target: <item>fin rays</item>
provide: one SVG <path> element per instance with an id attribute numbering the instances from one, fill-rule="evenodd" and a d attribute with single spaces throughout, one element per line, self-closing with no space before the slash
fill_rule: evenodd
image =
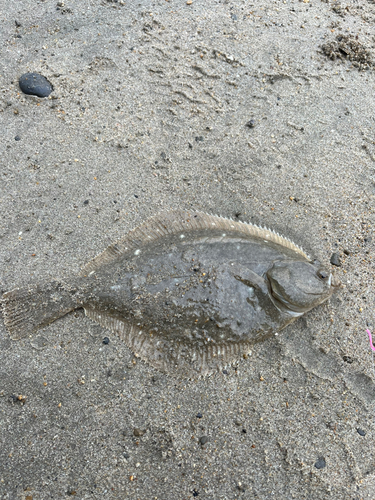
<path id="1" fill-rule="evenodd" d="M 151 335 L 134 325 L 123 320 L 112 317 L 106 312 L 85 308 L 85 312 L 87 316 L 120 337 L 136 356 L 145 361 L 155 368 L 164 372 L 171 372 L 175 375 L 184 377 L 188 376 L 193 377 L 205 376 L 226 366 L 238 358 L 238 354 L 248 352 L 250 347 L 249 343 L 228 342 L 221 344 L 207 344 L 198 346 L 185 342 L 179 342 L 175 344 L 165 340 L 164 336 L 160 333 Z"/>
<path id="2" fill-rule="evenodd" d="M 267 228 L 245 223 L 241 221 L 237 222 L 230 219 L 207 214 L 200 212 L 177 210 L 178 211 L 165 212 L 157 215 L 149 219 L 129 232 L 125 237 L 109 247 L 89 262 L 85 266 L 80 273 L 81 276 L 88 275 L 104 265 L 114 261 L 121 255 L 123 255 L 146 242 L 155 241 L 165 236 L 174 234 L 184 231 L 203 229 L 218 229 L 239 231 L 247 235 L 263 238 L 269 241 L 291 249 L 307 260 L 311 258 L 303 251 L 301 247 L 295 244 L 290 240 Z"/>

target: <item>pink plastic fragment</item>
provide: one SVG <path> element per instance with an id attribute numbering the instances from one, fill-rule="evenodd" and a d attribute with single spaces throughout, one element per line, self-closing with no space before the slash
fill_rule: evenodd
<path id="1" fill-rule="evenodd" d="M 370 330 L 367 329 L 366 332 L 368 333 L 370 344 L 370 346 L 373 352 L 374 351 L 375 353 L 375 348 L 373 344 L 372 338 Z"/>

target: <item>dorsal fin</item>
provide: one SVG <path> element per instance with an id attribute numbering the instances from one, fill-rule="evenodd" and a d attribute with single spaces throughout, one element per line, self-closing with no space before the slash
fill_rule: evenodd
<path id="1" fill-rule="evenodd" d="M 111 245 L 104 251 L 86 264 L 79 274 L 82 276 L 88 275 L 95 271 L 103 265 L 115 261 L 119 256 L 138 248 L 142 244 L 160 239 L 165 236 L 185 231 L 201 229 L 219 229 L 230 231 L 242 232 L 246 235 L 254 236 L 280 245 L 292 250 L 301 255 L 303 259 L 310 260 L 309 256 L 298 246 L 288 239 L 271 230 L 247 223 L 234 221 L 226 218 L 211 215 L 201 212 L 176 210 L 176 211 L 164 212 L 150 218 L 129 232 L 120 240 L 116 243 Z"/>

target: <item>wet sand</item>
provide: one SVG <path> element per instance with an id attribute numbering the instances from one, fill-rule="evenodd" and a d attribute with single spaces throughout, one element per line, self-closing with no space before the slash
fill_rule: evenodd
<path id="1" fill-rule="evenodd" d="M 374 196 L 375 192 L 374 97 L 374 36 L 375 6 L 369 1 L 347 5 L 317 1 L 256 2 L 207 0 L 147 2 L 81 0 L 64 2 L 23 0 L 16 2 L 4 1 L 0 9 L 0 119 L 1 123 L 0 250 L 0 288 L 2 292 L 33 282 L 73 276 L 88 261 L 141 222 L 160 211 L 179 208 L 202 211 L 270 227 L 288 237 L 329 267 L 332 254 L 337 253 L 342 265 L 330 267 L 344 285 L 339 293 L 270 340 L 255 346 L 250 357 L 210 377 L 198 380 L 174 379 L 140 362 L 120 340 L 85 317 L 81 310 L 67 316 L 23 341 L 11 341 L 0 319 L 0 498 L 29 500 L 71 498 L 202 499 L 373 499 L 375 495 L 375 377 L 366 329 L 374 330 Z M 18 78 L 29 71 L 42 74 L 55 88 L 48 98 L 23 95 Z"/>

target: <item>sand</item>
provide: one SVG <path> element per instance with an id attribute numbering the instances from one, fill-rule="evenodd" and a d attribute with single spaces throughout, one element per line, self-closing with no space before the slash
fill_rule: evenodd
<path id="1" fill-rule="evenodd" d="M 312 256 L 329 266 L 332 253 L 340 254 L 341 266 L 330 266 L 343 285 L 339 293 L 267 342 L 254 346 L 251 356 L 208 378 L 199 380 L 173 379 L 138 360 L 121 341 L 77 311 L 24 340 L 11 341 L 0 317 L 0 498 L 5 500 L 84 499 L 301 499 L 373 499 L 375 495 L 375 376 L 366 328 L 374 329 L 374 206 L 375 182 L 374 93 L 374 38 L 375 4 L 369 0 L 358 2 L 286 1 L 180 0 L 149 2 L 82 0 L 53 1 L 3 0 L 0 9 L 0 118 L 1 122 L 0 249 L 0 291 L 4 292 L 32 282 L 74 276 L 85 263 L 146 218 L 166 209 L 194 209 L 271 227 L 299 244 Z M 55 88 L 48 98 L 23 95 L 17 83 L 20 75 L 33 71 L 46 77 Z"/>

